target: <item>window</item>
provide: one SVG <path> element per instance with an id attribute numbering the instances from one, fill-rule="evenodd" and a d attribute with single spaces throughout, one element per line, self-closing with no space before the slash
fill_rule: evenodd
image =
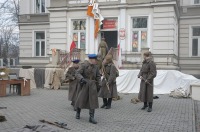
<path id="1" fill-rule="evenodd" d="M 192 50 L 192 56 L 200 56 L 200 27 L 193 27 L 192 30 L 192 46 L 191 44 Z"/>
<path id="2" fill-rule="evenodd" d="M 79 48 L 85 49 L 86 47 L 86 20 L 72 20 L 72 25 L 73 29 L 72 27 L 73 31 L 72 29 L 73 40 L 76 44 L 76 47 Z"/>
<path id="3" fill-rule="evenodd" d="M 194 0 L 194 4 L 200 4 L 200 0 Z"/>
<path id="4" fill-rule="evenodd" d="M 43 31 L 38 31 L 36 32 L 35 33 L 35 56 L 45 56 L 45 52 L 46 50 L 45 47 L 46 49 L 45 44 L 45 32 Z"/>
<path id="5" fill-rule="evenodd" d="M 148 22 L 147 17 L 135 17 L 133 18 L 132 19 L 132 51 L 135 52 L 139 52 L 141 48 L 146 47 L 147 47 L 147 34 L 148 26 L 147 28 Z"/>
<path id="6" fill-rule="evenodd" d="M 16 61 L 12 58 L 10 58 L 10 66 L 14 66 L 14 61 Z"/>
<path id="7" fill-rule="evenodd" d="M 45 8 L 46 8 L 45 4 L 45 0 L 35 0 L 35 13 L 45 13 Z"/>
<path id="8" fill-rule="evenodd" d="M 2 68 L 3 64 L 3 59 L 0 59 L 0 65 Z"/>

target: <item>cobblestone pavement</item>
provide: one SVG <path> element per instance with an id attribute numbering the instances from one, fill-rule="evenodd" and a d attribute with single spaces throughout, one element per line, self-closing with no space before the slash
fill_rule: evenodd
<path id="1" fill-rule="evenodd" d="M 200 101 L 194 101 L 195 117 L 196 121 L 195 127 L 196 125 L 196 132 L 200 132 Z"/>
<path id="2" fill-rule="evenodd" d="M 27 96 L 9 95 L 6 97 L 0 97 L 0 106 L 3 107 L 4 106 L 8 108 L 0 110 L 0 114 L 1 113 L 6 116 L 7 120 L 6 122 L 0 123 L 0 132 L 12 132 L 12 130 L 18 128 L 22 128 L 26 125 L 36 125 L 41 123 L 37 122 L 41 119 L 49 120 L 53 122 L 57 121 L 67 123 L 69 128 L 71 129 L 70 132 L 136 132 L 194 132 L 193 109 L 192 105 L 193 101 L 190 99 L 178 99 L 172 98 L 167 95 L 158 95 L 160 99 L 155 99 L 153 105 L 153 111 L 150 113 L 146 112 L 146 110 L 140 110 L 143 104 L 142 103 L 136 104 L 129 103 L 132 97 L 137 97 L 137 94 L 119 94 L 123 98 L 117 101 L 113 101 L 112 108 L 108 110 L 99 108 L 95 112 L 95 118 L 98 122 L 97 126 L 88 122 L 89 118 L 88 110 L 81 110 L 81 119 L 79 120 L 75 119 L 75 113 L 68 100 L 67 93 L 68 95 L 68 90 L 55 90 L 35 89 L 31 89 L 31 96 Z M 99 98 L 99 105 L 102 105 L 102 99 Z M 59 129 L 64 132 L 64 130 Z"/>

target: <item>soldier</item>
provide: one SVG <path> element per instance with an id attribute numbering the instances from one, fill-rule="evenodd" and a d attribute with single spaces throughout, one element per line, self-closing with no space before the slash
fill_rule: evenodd
<path id="1" fill-rule="evenodd" d="M 140 101 L 144 102 L 144 106 L 141 109 L 143 110 L 147 108 L 148 107 L 148 110 L 146 111 L 150 112 L 152 111 L 153 95 L 153 81 L 157 74 L 156 67 L 156 65 L 152 59 L 151 52 L 150 53 L 149 51 L 144 53 L 144 59 L 141 70 L 140 71 L 138 75 L 138 79 L 139 78 L 141 79 L 140 88 L 139 94 L 138 97 L 140 100 Z M 148 105 L 147 104 L 148 102 Z"/>
<path id="2" fill-rule="evenodd" d="M 107 43 L 105 42 L 105 38 L 102 38 L 102 40 L 99 45 L 98 48 L 98 52 L 100 52 L 101 58 L 103 60 L 107 53 L 108 49 Z"/>
<path id="3" fill-rule="evenodd" d="M 102 86 L 99 92 L 99 97 L 103 98 L 103 105 L 100 107 L 103 108 L 110 109 L 111 107 L 112 98 L 116 98 L 117 96 L 117 91 L 116 78 L 118 75 L 118 71 L 112 61 L 112 55 L 107 55 L 105 58 L 104 63 L 103 61 L 102 71 L 103 69 L 102 73 L 103 75 Z"/>
<path id="4" fill-rule="evenodd" d="M 77 59 L 72 61 L 73 62 L 73 66 L 69 68 L 67 72 L 66 77 L 67 78 L 69 79 L 69 85 L 68 100 L 71 101 L 72 101 L 71 104 L 73 107 L 75 104 L 75 102 L 77 97 L 77 93 L 80 88 L 80 85 L 78 81 L 75 76 L 76 71 L 79 67 L 79 64 L 78 64 L 80 60 Z M 76 110 L 75 107 L 74 110 Z"/>
<path id="5" fill-rule="evenodd" d="M 77 71 L 76 77 L 79 79 L 82 86 L 80 87 L 82 88 L 78 95 L 75 105 L 75 106 L 77 109 L 76 115 L 76 119 L 80 119 L 80 115 L 81 109 L 89 109 L 89 116 L 90 114 L 89 122 L 95 124 L 97 123 L 94 118 L 94 115 L 95 109 L 99 107 L 98 98 L 98 90 L 101 86 L 101 77 L 100 75 L 98 66 L 96 65 L 97 61 L 96 62 L 97 56 L 96 54 L 91 54 L 87 57 L 89 57 L 89 60 L 84 61 L 83 65 L 82 63 L 81 65 Z"/>

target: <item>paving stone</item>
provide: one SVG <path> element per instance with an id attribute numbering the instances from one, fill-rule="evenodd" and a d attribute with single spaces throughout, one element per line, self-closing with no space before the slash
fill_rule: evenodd
<path id="1" fill-rule="evenodd" d="M 196 123 L 195 121 L 196 125 L 195 123 L 196 128 L 195 126 L 196 129 L 196 132 L 200 132 L 200 101 L 194 101 L 194 105 L 195 117 Z"/>
<path id="2" fill-rule="evenodd" d="M 31 89 L 31 96 L 26 96 L 10 95 L 6 97 L 0 97 L 0 106 L 4 106 L 8 108 L 0 110 L 0 112 L 6 116 L 7 120 L 6 122 L 0 123 L 0 132 L 9 132 L 14 129 L 22 128 L 26 125 L 34 125 L 41 124 L 38 120 L 43 119 L 48 120 L 54 122 L 65 122 L 71 130 L 70 132 L 89 132 L 93 131 L 98 132 L 178 132 L 176 131 L 185 132 L 193 132 L 193 125 L 195 125 L 193 121 L 193 114 L 192 99 L 178 99 L 172 98 L 167 95 L 157 95 L 160 99 L 155 99 L 153 103 L 153 111 L 149 113 L 145 110 L 141 110 L 143 103 L 134 104 L 130 103 L 131 98 L 137 97 L 137 94 L 120 94 L 123 100 L 113 101 L 111 109 L 102 109 L 100 108 L 95 111 L 95 118 L 98 122 L 97 126 L 88 122 L 89 118 L 89 110 L 81 110 L 81 119 L 79 120 L 75 119 L 75 115 L 76 113 L 73 109 L 68 100 L 68 90 L 57 90 L 35 89 Z M 99 98 L 99 105 L 102 106 L 102 100 L 103 99 Z M 200 103 L 197 102 L 198 109 L 200 109 Z M 200 114 L 198 114 L 198 118 L 200 122 Z M 64 131 L 62 128 L 58 130 Z"/>

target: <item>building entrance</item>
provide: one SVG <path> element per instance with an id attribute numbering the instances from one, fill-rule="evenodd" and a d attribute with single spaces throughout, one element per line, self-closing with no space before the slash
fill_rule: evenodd
<path id="1" fill-rule="evenodd" d="M 104 37 L 109 49 L 112 47 L 115 48 L 117 48 L 117 35 L 118 35 L 117 31 L 101 31 L 101 37 Z"/>

